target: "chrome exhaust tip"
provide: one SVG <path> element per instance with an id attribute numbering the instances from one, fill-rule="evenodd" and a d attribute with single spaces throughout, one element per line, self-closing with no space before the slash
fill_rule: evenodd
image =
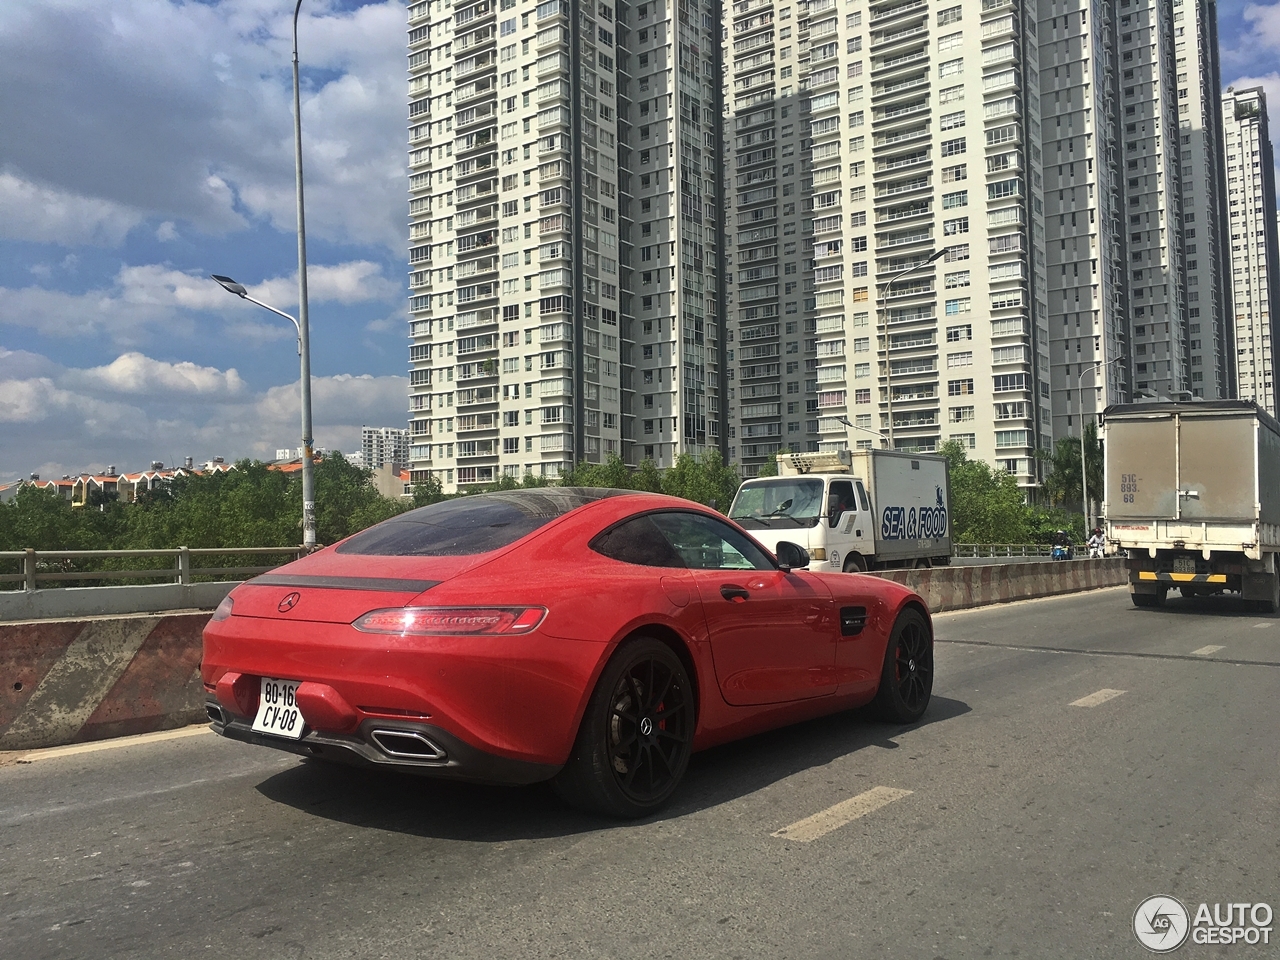
<path id="1" fill-rule="evenodd" d="M 228 720 L 221 706 L 213 704 L 206 704 L 206 712 L 208 717 L 211 722 L 221 725 L 226 725 Z"/>
<path id="2" fill-rule="evenodd" d="M 369 732 L 369 738 L 383 753 L 394 758 L 436 762 L 445 760 L 447 755 L 445 751 L 422 734 L 414 731 L 383 729 L 378 729 Z"/>

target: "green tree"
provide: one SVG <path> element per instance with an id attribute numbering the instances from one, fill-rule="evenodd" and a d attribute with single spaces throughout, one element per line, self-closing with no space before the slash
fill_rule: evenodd
<path id="1" fill-rule="evenodd" d="M 1042 452 L 1039 456 L 1048 467 L 1041 487 L 1050 505 L 1074 512 L 1082 509 L 1081 466 L 1080 437 L 1064 437 L 1057 440 L 1051 452 Z M 1102 495 L 1103 473 L 1103 459 L 1096 423 L 1089 421 L 1084 428 L 1085 463 L 1087 467 L 1091 514 L 1097 515 Z"/>
<path id="2" fill-rule="evenodd" d="M 1029 508 L 1015 478 L 1003 470 L 994 470 L 983 460 L 969 460 L 965 449 L 958 441 L 948 441 L 939 446 L 939 453 L 948 458 L 951 492 L 951 525 L 953 540 L 960 543 L 1024 543 L 1028 535 Z"/>
<path id="3" fill-rule="evenodd" d="M 758 472 L 758 477 L 772 477 L 778 475 L 777 453 L 772 453 L 767 459 Z"/>
<path id="4" fill-rule="evenodd" d="M 604 463 L 598 464 L 579 462 L 569 471 L 560 477 L 560 486 L 585 487 L 597 487 L 615 489 L 634 489 L 634 473 L 617 454 L 610 454 Z"/>
<path id="5" fill-rule="evenodd" d="M 712 450 L 699 457 L 686 453 L 678 456 L 675 463 L 662 477 L 662 492 L 714 507 L 723 513 L 727 512 L 742 480 L 734 468 L 724 463 L 719 452 Z"/>

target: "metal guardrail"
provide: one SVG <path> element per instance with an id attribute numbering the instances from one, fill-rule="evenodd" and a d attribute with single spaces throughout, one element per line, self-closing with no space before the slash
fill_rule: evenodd
<path id="1" fill-rule="evenodd" d="M 43 585 L 64 584 L 68 581 L 100 581 L 141 580 L 188 585 L 198 582 L 240 580 L 266 572 L 303 554 L 303 547 L 199 548 L 178 547 L 169 549 L 137 550 L 48 550 L 0 551 L 0 571 L 14 562 L 19 572 L 0 572 L 0 591 L 25 591 L 32 594 Z M 224 565 L 194 566 L 203 558 L 235 558 L 270 556 L 281 558 L 279 562 L 265 565 Z M 170 566 L 139 568 L 118 565 L 149 557 L 173 557 Z"/>
<path id="2" fill-rule="evenodd" d="M 1053 549 L 1051 545 L 1037 544 L 953 544 L 953 558 L 981 558 L 1050 557 Z M 1087 554 L 1087 548 L 1077 545 L 1075 549 L 1078 556 L 1084 550 Z"/>

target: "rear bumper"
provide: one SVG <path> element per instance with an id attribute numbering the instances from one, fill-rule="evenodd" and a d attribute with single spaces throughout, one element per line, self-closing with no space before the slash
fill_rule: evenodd
<path id="1" fill-rule="evenodd" d="M 206 699 L 206 709 L 214 732 L 230 739 L 292 753 L 369 769 L 385 769 L 445 779 L 492 784 L 521 785 L 548 780 L 561 770 L 561 766 L 501 757 L 477 748 L 435 725 L 401 720 L 366 719 L 352 733 L 340 734 L 307 728 L 300 739 L 294 740 L 252 731 L 250 719 L 233 715 L 214 698 Z"/>

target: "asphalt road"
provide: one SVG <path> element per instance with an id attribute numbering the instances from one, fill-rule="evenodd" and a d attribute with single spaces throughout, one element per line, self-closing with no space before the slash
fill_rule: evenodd
<path id="1" fill-rule="evenodd" d="M 206 735 L 0 767 L 0 958 L 665 958 L 791 958 L 1146 957 L 1130 929 L 1135 908 L 1148 896 L 1170 893 L 1188 904 L 1266 901 L 1280 911 L 1279 619 L 1243 612 L 1233 603 L 1173 600 L 1164 611 L 1135 610 L 1122 589 L 938 616 L 937 686 L 924 722 L 901 730 L 851 714 L 816 721 L 696 755 L 674 806 L 652 821 L 618 825 L 570 813 L 545 788 L 491 789 L 337 770 Z M 1277 946 L 1202 946 L 1188 942 L 1175 956 L 1275 957 Z M 772 834 L 826 810 L 814 840 Z"/>

